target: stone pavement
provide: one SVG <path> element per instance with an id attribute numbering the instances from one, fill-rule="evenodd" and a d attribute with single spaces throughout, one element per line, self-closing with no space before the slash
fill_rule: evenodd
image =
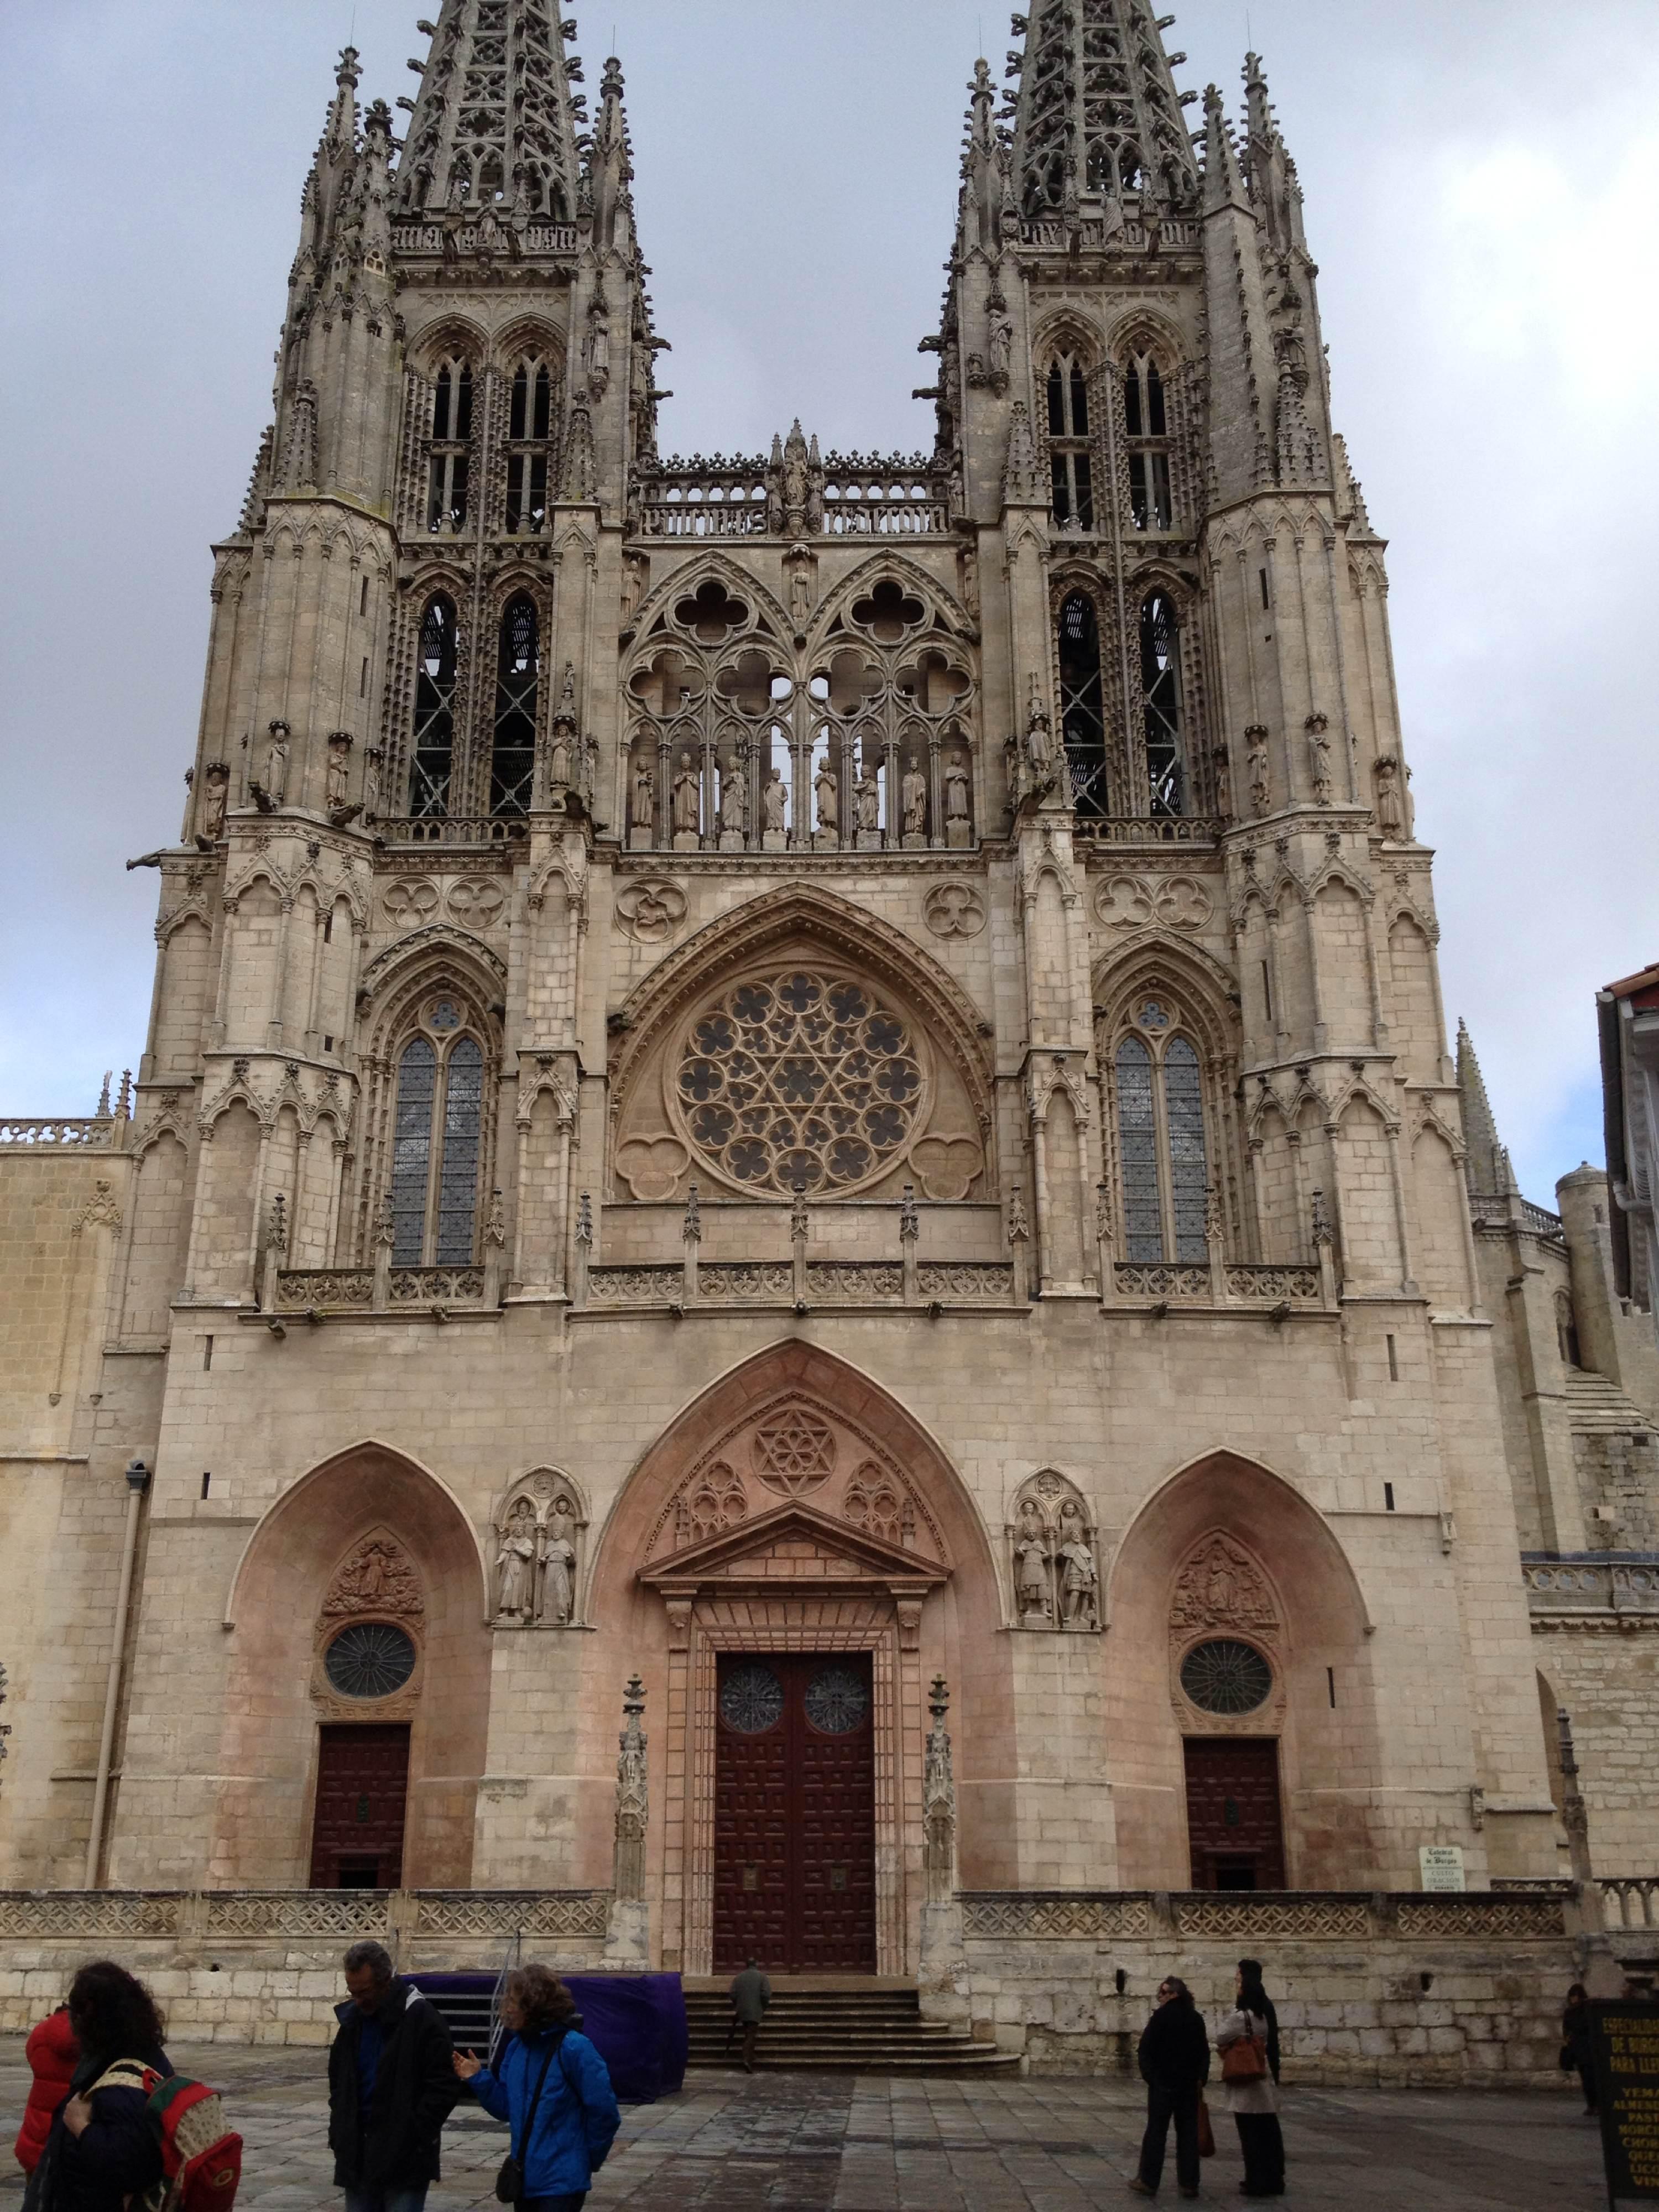
<path id="1" fill-rule="evenodd" d="M 964 2081 L 695 2072 L 682 2094 L 626 2112 L 617 2148 L 589 2199 L 590 2212 L 626 2207 L 724 2212 L 1081 2212 L 1126 2206 L 1144 2110 L 1137 2085 L 1123 2078 Z M 1331 2212 L 1589 2212 L 1605 2203 L 1596 2130 L 1566 2093 L 1297 2089 L 1285 2093 L 1290 2206 Z M 174 2063 L 224 2088 L 248 2148 L 239 2212 L 338 2212 L 326 2151 L 322 2051 L 301 2047 L 176 2046 Z M 486 2212 L 506 2132 L 462 2106 L 447 2129 L 444 2181 L 429 2193 L 427 2212 Z M 0 2039 L 0 2108 L 9 2147 L 27 2084 L 21 2038 Z M 1218 2116 L 1218 2157 L 1206 2163 L 1205 2197 L 1235 2203 L 1241 2169 L 1231 2122 Z M 14 2167 L 0 2183 L 0 2209 L 16 2212 L 22 2181 Z M 1171 2166 L 1161 2197 L 1178 2204 Z"/>

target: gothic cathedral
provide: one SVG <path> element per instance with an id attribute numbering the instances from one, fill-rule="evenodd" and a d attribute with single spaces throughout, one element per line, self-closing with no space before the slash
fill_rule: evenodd
<path id="1" fill-rule="evenodd" d="M 1390 655 L 1384 554 L 1338 432 L 1298 183 L 1254 56 L 1240 118 L 1177 87 L 1149 0 L 1036 0 L 1006 106 L 977 64 L 931 380 L 931 451 L 837 453 L 798 422 L 757 454 L 665 456 L 619 64 L 605 62 L 591 119 L 555 0 L 444 0 L 403 136 L 347 49 L 304 195 L 273 404 L 237 526 L 214 550 L 212 635 L 186 818 L 164 852 L 149 1042 L 131 1099 L 7 1154 L 3 1188 L 19 1261 L 5 1583 L 12 1732 L 0 1796 L 0 1877 L 20 1889 L 540 1896 L 574 1951 L 707 1974 L 741 1963 L 912 1977 L 1021 1897 L 1167 1891 L 1414 1892 L 1430 1846 L 1473 1888 L 1566 1871 L 1559 1763 L 1541 1718 L 1510 1445 L 1437 973 L 1431 853 L 1416 839 Z"/>

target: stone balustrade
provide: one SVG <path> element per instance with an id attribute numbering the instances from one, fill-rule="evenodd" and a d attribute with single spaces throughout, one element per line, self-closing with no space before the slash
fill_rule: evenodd
<path id="1" fill-rule="evenodd" d="M 1073 825 L 1073 836 L 1083 845 L 1177 845 L 1211 848 L 1217 846 L 1230 823 L 1218 817 L 1091 817 L 1079 814 Z"/>
<path id="2" fill-rule="evenodd" d="M 668 459 L 637 471 L 630 493 L 630 534 L 643 538 L 706 538 L 786 535 L 776 470 L 766 458 L 718 455 Z M 809 535 L 903 537 L 949 533 L 948 489 L 929 459 L 920 455 L 831 455 L 820 465 L 813 501 L 815 520 Z"/>
<path id="3" fill-rule="evenodd" d="M 372 826 L 376 839 L 387 846 L 505 847 L 527 836 L 526 823 L 520 818 L 510 817 L 469 817 L 434 815 L 422 817 L 374 817 Z"/>
<path id="4" fill-rule="evenodd" d="M 392 1267 L 381 1298 L 375 1297 L 375 1269 L 369 1267 L 279 1270 L 272 1310 L 278 1313 L 384 1311 L 477 1307 L 486 1304 L 486 1270 L 483 1266 Z"/>
<path id="5" fill-rule="evenodd" d="M 1596 1886 L 1601 1894 L 1602 1925 L 1610 1931 L 1650 1929 L 1659 1930 L 1659 1875 L 1597 1878 Z"/>
<path id="6" fill-rule="evenodd" d="M 1557 1615 L 1601 1612 L 1623 1615 L 1659 1615 L 1659 1553 L 1613 1559 L 1576 1557 L 1557 1559 L 1522 1554 L 1522 1573 L 1531 1613 Z"/>
<path id="7" fill-rule="evenodd" d="M 1181 1939 L 1251 1942 L 1425 1937 L 1521 1942 L 1559 1939 L 1569 1933 L 1567 1916 L 1573 1905 L 1571 1883 L 1551 1882 L 1522 1891 L 1510 1888 L 1459 1893 L 997 1892 L 959 1893 L 965 1938 L 973 1941 L 1036 1942 L 1166 1934 Z"/>
<path id="8" fill-rule="evenodd" d="M 905 1264 L 896 1261 L 806 1261 L 799 1273 L 793 1261 L 702 1262 L 690 1271 L 684 1264 L 654 1263 L 589 1267 L 577 1289 L 577 1303 L 591 1309 L 747 1305 L 795 1306 L 903 1305 L 1009 1306 L 1016 1303 L 1014 1267 L 1010 1262 L 921 1262 L 915 1267 L 914 1284 L 907 1288 Z"/>
<path id="9" fill-rule="evenodd" d="M 1119 1302 L 1194 1307 L 1239 1307 L 1271 1313 L 1282 1309 L 1321 1311 L 1328 1301 L 1320 1267 L 1316 1264 L 1221 1262 L 1215 1270 L 1207 1263 L 1115 1261 L 1111 1268 L 1113 1296 Z"/>
<path id="10" fill-rule="evenodd" d="M 118 1150 L 118 1127 L 125 1126 L 109 1116 L 6 1118 L 0 1119 L 0 1147 L 39 1150 Z"/>

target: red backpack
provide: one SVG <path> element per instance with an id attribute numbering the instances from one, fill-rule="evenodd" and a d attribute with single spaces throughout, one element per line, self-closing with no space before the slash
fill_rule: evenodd
<path id="1" fill-rule="evenodd" d="M 240 2134 L 225 2128 L 222 2100 L 211 2087 L 181 2075 L 165 2075 L 136 2060 L 123 2060 L 108 2069 L 88 2094 L 109 2086 L 140 2089 L 147 2099 L 147 2118 L 159 2141 L 163 2166 L 162 2179 L 140 2200 L 135 2200 L 134 2212 L 232 2212 L 240 2177 L 243 2144 Z"/>

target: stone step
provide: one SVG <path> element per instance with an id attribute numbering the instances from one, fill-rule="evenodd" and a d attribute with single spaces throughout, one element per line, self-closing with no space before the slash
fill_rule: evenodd
<path id="1" fill-rule="evenodd" d="M 1594 1371 L 1568 1369 L 1565 1381 L 1569 1422 L 1572 1428 L 1587 1432 L 1651 1431 L 1655 1425 L 1647 1414 L 1622 1392 L 1611 1379 Z"/>

